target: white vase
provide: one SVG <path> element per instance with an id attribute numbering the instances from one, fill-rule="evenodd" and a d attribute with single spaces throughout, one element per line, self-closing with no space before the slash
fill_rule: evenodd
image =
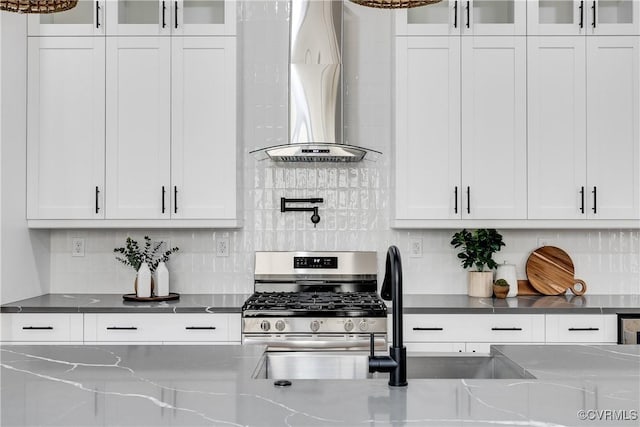
<path id="1" fill-rule="evenodd" d="M 506 297 L 513 297 L 517 296 L 518 290 L 517 278 L 516 273 L 516 266 L 513 264 L 506 264 L 506 261 L 505 264 L 498 265 L 496 272 L 495 278 L 496 282 L 499 279 L 504 279 L 509 285 L 509 291 Z"/>
<path id="2" fill-rule="evenodd" d="M 155 295 L 159 297 L 169 296 L 169 273 L 165 263 L 161 261 L 156 269 L 156 290 Z"/>
<path id="3" fill-rule="evenodd" d="M 147 263 L 143 262 L 140 267 L 137 274 L 137 282 L 136 291 L 137 297 L 142 298 L 146 298 L 151 297 L 151 292 L 152 288 L 151 281 L 151 272 L 149 267 Z"/>
<path id="4" fill-rule="evenodd" d="M 493 293 L 493 271 L 485 271 L 481 272 L 473 271 L 468 272 L 468 295 L 472 297 L 482 297 L 484 298 L 491 297 Z"/>

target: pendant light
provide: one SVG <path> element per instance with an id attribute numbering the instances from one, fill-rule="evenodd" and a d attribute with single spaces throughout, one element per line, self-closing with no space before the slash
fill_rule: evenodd
<path id="1" fill-rule="evenodd" d="M 438 3 L 442 0 L 350 0 L 354 3 L 364 6 L 376 8 L 389 9 L 411 8 L 416 7 L 432 4 Z"/>
<path id="2" fill-rule="evenodd" d="M 0 10 L 13 12 L 24 13 L 44 14 L 62 12 L 74 8 L 77 4 L 78 0 L 0 0 Z"/>

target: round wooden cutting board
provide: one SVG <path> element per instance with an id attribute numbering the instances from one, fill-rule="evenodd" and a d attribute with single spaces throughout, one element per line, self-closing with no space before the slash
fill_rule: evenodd
<path id="1" fill-rule="evenodd" d="M 551 246 L 544 246 L 537 249 L 529 256 L 526 266 L 526 271 L 528 279 L 531 285 L 542 294 L 549 295 L 557 295 L 565 293 L 567 289 L 571 289 L 574 294 L 581 295 L 585 293 L 587 288 L 586 284 L 583 280 L 574 278 L 574 266 L 570 257 L 566 252 L 559 248 Z M 581 284 L 577 288 L 576 284 Z"/>

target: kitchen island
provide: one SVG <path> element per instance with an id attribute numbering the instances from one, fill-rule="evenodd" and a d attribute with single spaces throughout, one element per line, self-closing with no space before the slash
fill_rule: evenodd
<path id="1" fill-rule="evenodd" d="M 506 356 L 537 379 L 498 380 L 412 379 L 406 388 L 390 388 L 384 375 L 374 379 L 350 380 L 293 380 L 291 387 L 275 387 L 273 379 L 252 379 L 257 367 L 261 364 L 264 348 L 259 346 L 13 346 L 0 346 L 1 426 L 28 425 L 149 425 L 230 425 L 273 426 L 277 425 L 348 426 L 410 425 L 415 426 L 520 425 L 543 426 L 572 425 L 637 425 L 640 408 L 640 346 L 493 346 L 494 354 Z"/>

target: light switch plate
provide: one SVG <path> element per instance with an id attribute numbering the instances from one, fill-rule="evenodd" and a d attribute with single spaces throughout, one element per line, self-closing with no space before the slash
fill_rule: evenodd
<path id="1" fill-rule="evenodd" d="M 423 244 L 422 237 L 411 237 L 410 240 L 410 257 L 417 258 L 419 258 L 423 256 Z"/>

